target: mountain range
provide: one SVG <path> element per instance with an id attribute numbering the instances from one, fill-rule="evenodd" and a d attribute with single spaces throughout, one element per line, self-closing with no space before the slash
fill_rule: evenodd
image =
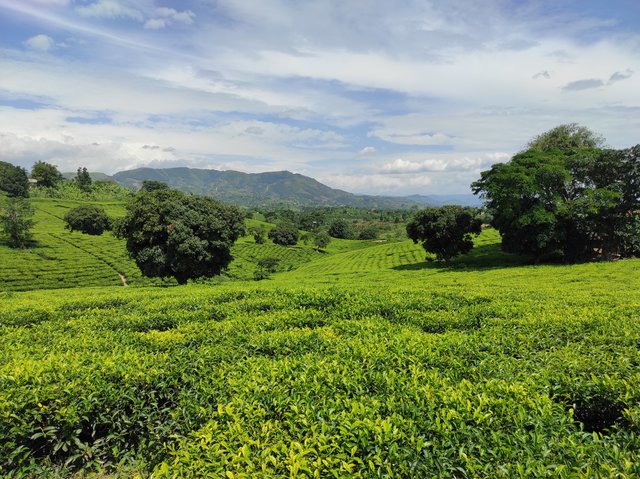
<path id="1" fill-rule="evenodd" d="M 185 192 L 213 197 L 222 201 L 249 207 L 272 206 L 304 207 L 309 206 L 349 206 L 386 209 L 397 208 L 401 209 L 419 206 L 438 206 L 444 204 L 455 204 L 478 206 L 482 203 L 474 195 L 414 195 L 402 197 L 366 195 L 358 195 L 327 186 L 310 177 L 286 171 L 251 173 L 182 167 L 166 168 L 167 169 L 140 168 L 118 172 L 111 176 L 100 173 L 91 173 L 93 180 L 114 181 L 123 186 L 138 190 L 146 179 L 167 183 L 171 187 Z M 64 173 L 65 178 L 74 177 L 75 173 Z"/>

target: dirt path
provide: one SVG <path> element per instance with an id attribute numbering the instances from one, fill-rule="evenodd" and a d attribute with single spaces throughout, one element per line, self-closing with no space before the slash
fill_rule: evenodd
<path id="1" fill-rule="evenodd" d="M 126 277 L 122 274 L 118 272 L 118 274 L 121 280 L 124 287 L 127 287 L 128 285 L 128 283 Z"/>

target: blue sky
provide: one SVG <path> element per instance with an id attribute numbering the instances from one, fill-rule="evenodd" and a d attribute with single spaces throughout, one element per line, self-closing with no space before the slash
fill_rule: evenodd
<path id="1" fill-rule="evenodd" d="M 479 172 L 521 150 L 530 138 L 559 124 L 577 122 L 605 136 L 610 147 L 627 147 L 640 143 L 640 2 L 636 0 L 477 1 L 403 0 L 326 0 L 318 1 L 267 0 L 0 0 L 0 159 L 30 168 L 37 159 L 53 163 L 66 172 L 81 166 L 107 173 L 143 166 L 161 167 L 186 166 L 258 172 L 284 169 L 311 176 L 331 186 L 359 193 L 403 195 L 408 194 L 466 193 Z"/>

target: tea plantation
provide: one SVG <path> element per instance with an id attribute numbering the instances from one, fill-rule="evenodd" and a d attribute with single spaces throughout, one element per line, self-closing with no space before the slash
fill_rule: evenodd
<path id="1" fill-rule="evenodd" d="M 17 254 L 0 249 L 0 476 L 41 477 L 267 478 L 286 477 L 425 478 L 640 477 L 640 261 L 534 266 L 499 251 L 497 233 L 485 230 L 470 256 L 459 257 L 448 266 L 425 260 L 424 250 L 409 241 L 390 243 L 334 241 L 324 253 L 302 246 L 290 249 L 240 240 L 226 281 L 159 288 L 140 276 L 118 240 L 109 234 L 94 238 L 63 230 L 59 221 L 69 201 L 37 200 L 39 246 Z M 245 280 L 257 257 L 281 257 L 281 271 L 264 281 Z M 125 275 L 132 287 L 123 287 L 118 274 Z"/>

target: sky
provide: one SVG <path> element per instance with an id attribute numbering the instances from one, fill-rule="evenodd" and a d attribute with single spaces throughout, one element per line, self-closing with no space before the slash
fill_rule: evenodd
<path id="1" fill-rule="evenodd" d="M 62 171 L 75 171 L 79 166 L 109 174 L 143 166 L 159 168 L 181 166 L 255 172 L 287 170 L 311 176 L 328 185 L 356 193 L 391 195 L 469 193 L 469 185 L 494 163 L 507 161 L 535 136 L 558 125 L 575 122 L 603 135 L 611 148 L 625 148 L 640 143 L 640 0 L 94 0 L 0 0 L 0 160 L 30 168 L 36 160 L 54 163 Z"/>

